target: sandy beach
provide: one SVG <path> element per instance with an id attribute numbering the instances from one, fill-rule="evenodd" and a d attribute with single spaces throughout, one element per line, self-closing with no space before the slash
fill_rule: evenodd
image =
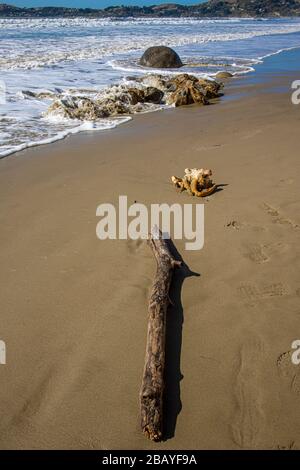
<path id="1" fill-rule="evenodd" d="M 299 323 L 300 273 L 299 144 L 300 107 L 291 103 L 291 83 L 300 77 L 293 69 L 281 70 L 278 56 L 273 56 L 251 76 L 232 80 L 225 85 L 225 96 L 219 102 L 207 107 L 190 106 L 142 115 L 114 130 L 76 135 L 54 144 L 38 147 L 0 160 L 0 336 L 7 346 L 7 364 L 0 367 L 0 449 L 300 449 L 299 425 L 300 367 L 291 363 L 291 343 L 300 338 Z M 168 310 L 165 441 L 158 443 L 147 441 L 140 432 L 138 395 L 142 376 L 146 340 L 148 296 L 155 270 L 155 261 L 149 247 L 142 241 L 119 240 L 101 241 L 96 238 L 96 208 L 103 201 L 118 205 L 119 195 L 128 195 L 128 203 L 198 203 L 186 193 L 177 193 L 169 180 L 172 175 L 181 175 L 186 167 L 212 168 L 215 182 L 222 185 L 222 189 L 205 200 L 205 245 L 201 251 L 186 251 L 182 240 L 174 243 L 193 275 L 185 278 L 185 271 L 176 272 L 171 294 L 174 305 Z M 300 52 L 286 53 L 286 63 L 297 63 Z"/>

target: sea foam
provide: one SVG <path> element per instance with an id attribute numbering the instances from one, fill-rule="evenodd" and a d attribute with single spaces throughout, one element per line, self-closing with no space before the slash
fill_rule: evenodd
<path id="1" fill-rule="evenodd" d="M 96 123 L 69 122 L 54 116 L 45 119 L 45 112 L 58 94 L 67 94 L 89 98 L 101 93 L 114 93 L 113 85 L 117 86 L 125 82 L 129 73 L 140 77 L 150 72 L 139 65 L 138 60 L 143 50 L 149 46 L 162 44 L 174 47 L 186 64 L 181 71 L 207 78 L 214 77 L 219 70 L 227 70 L 237 75 L 253 71 L 257 63 L 265 57 L 280 50 L 300 46 L 300 19 L 266 19 L 262 21 L 246 19 L 146 18 L 131 19 L 51 18 L 27 19 L 0 19 L 0 79 L 6 83 L 6 102 L 0 105 L 0 157 L 36 145 L 48 143 L 78 132 L 112 128 L 128 120 L 128 116 L 117 119 L 105 119 Z M 145 106 L 143 113 L 161 108 Z M 178 72 L 158 70 L 152 72 L 172 74 Z"/>

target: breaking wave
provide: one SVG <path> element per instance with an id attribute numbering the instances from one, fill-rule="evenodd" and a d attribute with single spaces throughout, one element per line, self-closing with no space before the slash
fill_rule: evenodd
<path id="1" fill-rule="evenodd" d="M 248 19 L 142 18 L 117 19 L 113 18 L 98 19 L 82 18 L 35 18 L 31 19 L 0 19 L 0 80 L 6 84 L 6 102 L 0 105 L 0 157 L 34 145 L 49 143 L 74 133 L 85 131 L 109 129 L 129 120 L 129 116 L 103 118 L 96 122 L 69 121 L 58 116 L 45 116 L 46 111 L 58 95 L 73 95 L 89 98 L 100 93 L 113 93 L 112 85 L 125 84 L 128 73 L 140 77 L 150 72 L 137 63 L 143 49 L 155 45 L 167 45 L 175 48 L 182 58 L 185 64 L 181 71 L 204 77 L 212 77 L 219 71 L 224 69 L 235 75 L 247 73 L 254 70 L 255 66 L 262 58 L 284 49 L 300 46 L 300 19 L 268 19 L 262 20 Z M 138 112 L 148 112 L 161 107 L 144 105 Z M 178 73 L 173 71 L 151 70 L 158 73 Z"/>

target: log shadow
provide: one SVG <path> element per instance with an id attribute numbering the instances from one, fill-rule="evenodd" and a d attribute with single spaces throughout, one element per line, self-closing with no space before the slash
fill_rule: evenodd
<path id="1" fill-rule="evenodd" d="M 180 383 L 183 378 L 180 367 L 182 340 L 182 333 L 184 318 L 183 308 L 181 300 L 181 293 L 184 280 L 189 277 L 196 276 L 200 276 L 200 274 L 191 271 L 184 261 L 171 240 L 167 240 L 171 252 L 175 259 L 183 263 L 181 268 L 175 269 L 170 289 L 170 299 L 172 303 L 169 307 L 167 313 L 166 325 L 165 362 L 165 379 L 164 402 L 163 425 L 163 440 L 165 441 L 175 436 L 177 418 L 182 409 L 182 405 L 180 395 Z"/>

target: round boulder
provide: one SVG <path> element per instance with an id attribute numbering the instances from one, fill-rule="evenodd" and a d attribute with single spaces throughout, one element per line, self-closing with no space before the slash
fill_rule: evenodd
<path id="1" fill-rule="evenodd" d="M 156 68 L 178 68 L 184 65 L 176 52 L 172 49 L 168 47 L 164 46 L 154 46 L 147 49 L 144 53 L 140 60 L 140 63 L 142 66 Z"/>
<path id="2" fill-rule="evenodd" d="M 233 74 L 229 72 L 225 71 L 221 71 L 217 73 L 216 78 L 219 79 L 224 79 L 233 77 Z"/>

